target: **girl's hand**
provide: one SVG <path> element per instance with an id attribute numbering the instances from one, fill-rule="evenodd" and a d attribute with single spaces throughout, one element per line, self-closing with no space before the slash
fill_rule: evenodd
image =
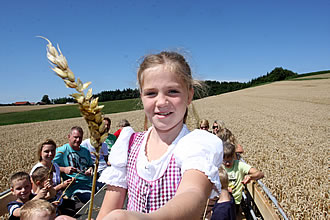
<path id="1" fill-rule="evenodd" d="M 251 175 L 247 174 L 247 176 L 246 174 L 242 182 L 244 184 L 245 184 L 249 183 L 252 179 Z"/>
<path id="2" fill-rule="evenodd" d="M 47 190 L 51 188 L 52 186 L 50 182 L 52 181 L 49 179 L 45 181 L 47 182 L 44 183 L 44 188 Z"/>
<path id="3" fill-rule="evenodd" d="M 35 197 L 37 199 L 42 199 L 46 198 L 48 191 L 46 188 L 42 188 L 42 190 L 41 188 Z"/>

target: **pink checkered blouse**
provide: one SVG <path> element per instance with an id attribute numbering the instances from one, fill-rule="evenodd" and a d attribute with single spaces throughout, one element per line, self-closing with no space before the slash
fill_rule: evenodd
<path id="1" fill-rule="evenodd" d="M 127 210 L 142 212 L 147 213 L 155 211 L 164 205 L 175 195 L 181 179 L 181 170 L 176 164 L 173 154 L 167 168 L 164 173 L 161 177 L 153 181 L 148 181 L 139 176 L 137 172 L 136 166 L 138 154 L 144 137 L 145 132 L 141 133 L 136 133 L 128 150 L 127 173 L 128 195 L 128 199 Z"/>

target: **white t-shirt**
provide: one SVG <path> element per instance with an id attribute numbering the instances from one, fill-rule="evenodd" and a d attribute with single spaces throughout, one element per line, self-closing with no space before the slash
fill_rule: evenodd
<path id="1" fill-rule="evenodd" d="M 108 156 L 108 148 L 106 144 L 104 143 L 102 143 L 102 146 L 99 153 L 100 153 L 99 164 L 98 169 L 98 173 L 106 168 L 107 168 L 107 164 L 105 160 L 104 161 L 104 156 Z M 96 158 L 94 154 L 91 152 L 96 152 L 95 148 L 91 145 L 90 140 L 89 138 L 82 141 L 81 146 L 83 146 L 87 148 L 90 151 L 93 162 L 95 163 Z"/>
<path id="2" fill-rule="evenodd" d="M 137 159 L 137 172 L 140 177 L 146 180 L 151 181 L 160 178 L 168 166 L 169 161 L 173 155 L 177 164 L 181 169 L 182 176 L 186 170 L 195 169 L 203 172 L 214 185 L 211 195 L 212 198 L 220 193 L 221 189 L 221 185 L 218 172 L 218 168 L 222 164 L 223 150 L 222 141 L 216 136 L 208 132 L 199 129 L 189 132 L 189 131 L 185 124 L 176 138 L 168 148 L 166 152 L 161 158 L 152 161 L 148 161 L 145 152 L 146 143 L 152 127 L 148 129 L 142 142 L 140 150 Z M 131 127 L 124 127 L 119 137 L 112 148 L 109 158 L 109 160 L 112 166 L 105 169 L 99 179 L 99 181 L 107 184 L 124 188 L 127 188 L 126 173 L 127 156 L 129 141 L 134 131 Z"/>

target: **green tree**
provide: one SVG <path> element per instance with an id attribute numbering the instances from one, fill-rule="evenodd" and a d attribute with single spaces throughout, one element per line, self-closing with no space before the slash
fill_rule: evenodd
<path id="1" fill-rule="evenodd" d="M 49 95 L 44 95 L 41 100 L 41 102 L 43 102 L 47 104 L 51 104 L 51 102 L 48 96 Z"/>

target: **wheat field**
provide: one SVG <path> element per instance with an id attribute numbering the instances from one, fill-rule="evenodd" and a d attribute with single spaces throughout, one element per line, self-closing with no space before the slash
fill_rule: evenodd
<path id="1" fill-rule="evenodd" d="M 243 158 L 250 164 L 263 171 L 266 177 L 262 180 L 279 202 L 289 218 L 294 219 L 329 219 L 329 160 L 330 138 L 330 74 L 322 75 L 323 79 L 291 81 L 283 81 L 206 98 L 194 101 L 194 105 L 201 119 L 208 119 L 211 123 L 216 119 L 224 121 L 227 127 L 232 130 L 239 142 L 244 148 Z M 29 171 L 36 162 L 35 148 L 39 142 L 46 138 L 53 138 L 59 146 L 67 142 L 67 136 L 70 128 L 76 125 L 81 126 L 86 132 L 83 137 L 88 139 L 87 125 L 82 118 L 60 120 L 16 125 L 0 126 L 0 179 L 0 190 L 3 191 L 9 188 L 8 177 L 16 171 Z M 116 125 L 120 120 L 125 118 L 129 120 L 133 128 L 138 131 L 143 129 L 144 111 L 133 111 L 124 113 L 111 114 L 107 115 L 112 119 L 112 133 L 116 130 Z M 188 122 L 189 129 L 195 129 L 196 123 L 190 115 Z"/>

